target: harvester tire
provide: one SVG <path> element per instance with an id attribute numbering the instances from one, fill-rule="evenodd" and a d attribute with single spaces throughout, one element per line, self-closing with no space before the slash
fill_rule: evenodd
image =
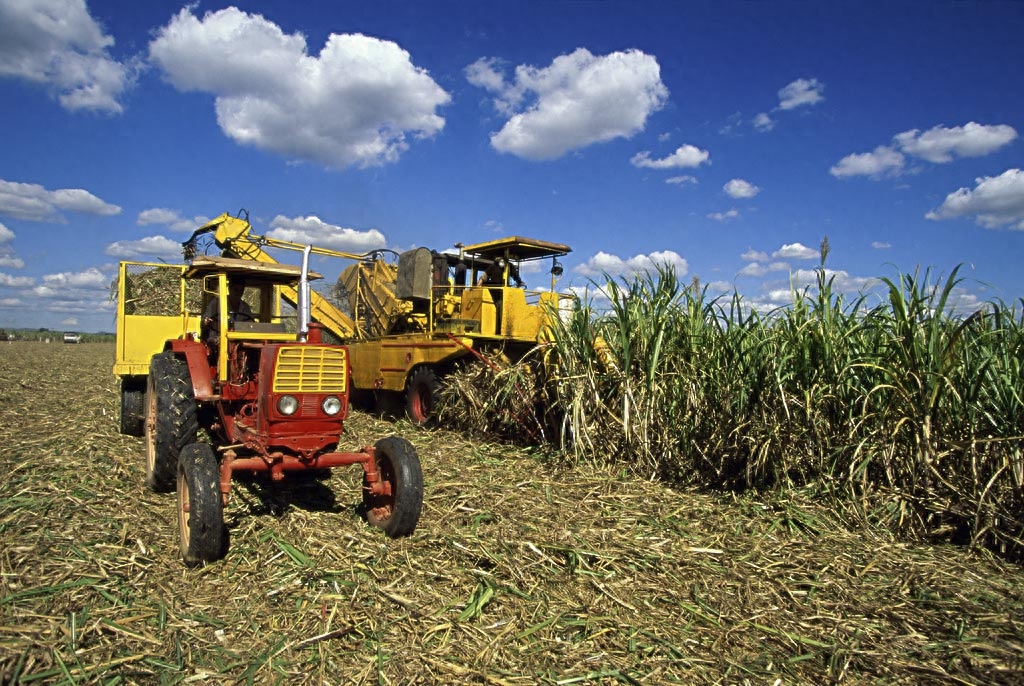
<path id="1" fill-rule="evenodd" d="M 407 381 L 407 415 L 413 423 L 422 426 L 434 419 L 440 395 L 440 381 L 434 370 L 428 366 L 420 366 L 413 370 Z"/>
<path id="2" fill-rule="evenodd" d="M 146 440 L 146 487 L 155 492 L 168 492 L 174 489 L 179 454 L 183 447 L 195 442 L 198 431 L 198 414 L 187 363 L 169 351 L 152 356 L 145 397 L 146 415 L 144 431 Z"/>
<path id="3" fill-rule="evenodd" d="M 125 377 L 121 379 L 120 434 L 141 437 L 145 435 L 145 404 L 146 382 L 140 377 Z"/>
<path id="4" fill-rule="evenodd" d="M 193 567 L 220 559 L 225 552 L 225 545 L 222 496 L 220 489 L 220 470 L 211 446 L 204 443 L 192 443 L 182 448 L 179 454 L 177 472 L 177 491 L 178 517 L 181 553 L 186 566 Z"/>
<path id="5" fill-rule="evenodd" d="M 363 509 L 368 523 L 372 526 L 383 529 L 389 537 L 396 538 L 412 534 L 420 518 L 423 498 L 423 479 L 421 466 L 415 448 L 406 440 L 396 435 L 379 440 L 375 446 L 375 459 L 380 477 L 390 488 L 390 495 L 374 495 L 370 490 L 369 482 L 364 478 L 363 497 Z"/>

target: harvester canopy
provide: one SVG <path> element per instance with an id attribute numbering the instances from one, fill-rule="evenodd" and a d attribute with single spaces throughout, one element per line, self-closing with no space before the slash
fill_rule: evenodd
<path id="1" fill-rule="evenodd" d="M 572 251 L 568 245 L 535 239 L 516 236 L 511 236 L 481 243 L 464 246 L 463 250 L 468 255 L 491 260 L 501 257 L 508 257 L 519 260 L 531 260 L 563 256 Z"/>

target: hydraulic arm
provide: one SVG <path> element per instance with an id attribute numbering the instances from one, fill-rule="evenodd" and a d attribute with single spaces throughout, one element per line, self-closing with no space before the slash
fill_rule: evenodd
<path id="1" fill-rule="evenodd" d="M 250 223 L 245 219 L 224 213 L 198 228 L 183 245 L 186 259 L 194 256 L 196 240 L 199 236 L 211 234 L 216 245 L 221 249 L 224 256 L 276 264 L 277 260 L 265 251 L 264 247 L 280 248 L 302 252 L 307 246 L 252 234 Z M 364 337 L 355 321 L 326 299 L 315 292 L 311 292 L 310 304 L 312 316 L 342 341 Z M 368 256 L 314 247 L 310 253 L 363 261 Z M 297 289 L 290 287 L 281 287 L 282 297 L 296 307 L 299 300 Z"/>

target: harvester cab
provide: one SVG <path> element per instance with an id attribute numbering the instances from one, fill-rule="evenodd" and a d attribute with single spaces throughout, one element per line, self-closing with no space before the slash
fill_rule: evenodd
<path id="1" fill-rule="evenodd" d="M 296 340 L 299 328 L 298 311 L 282 303 L 281 288 L 294 288 L 301 279 L 301 268 L 283 264 L 263 264 L 241 259 L 203 256 L 195 258 L 184 274 L 184 278 L 198 280 L 202 296 L 199 341 L 207 345 L 214 380 L 238 385 L 259 368 L 257 356 L 265 342 L 288 342 Z M 314 342 L 320 342 L 318 325 L 312 324 Z M 307 280 L 321 279 L 319 274 L 307 272 Z"/>
<path id="2" fill-rule="evenodd" d="M 545 307 L 558 308 L 559 297 L 555 292 L 556 282 L 563 272 L 559 259 L 572 251 L 569 246 L 542 240 L 514 236 L 461 247 L 460 261 L 467 264 L 469 282 L 463 293 L 464 311 L 480 321 L 480 333 L 536 342 L 541 330 Z M 527 291 L 522 276 L 528 265 L 549 260 L 550 288 L 537 291 Z"/>

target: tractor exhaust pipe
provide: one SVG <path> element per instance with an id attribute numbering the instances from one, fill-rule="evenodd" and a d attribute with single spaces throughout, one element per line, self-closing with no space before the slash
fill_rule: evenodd
<path id="1" fill-rule="evenodd" d="M 309 332 L 309 324 L 311 316 L 311 303 L 310 286 L 308 277 L 309 263 L 309 256 L 311 252 L 312 246 L 306 245 L 303 250 L 298 296 L 298 340 L 302 342 L 307 341 Z"/>

